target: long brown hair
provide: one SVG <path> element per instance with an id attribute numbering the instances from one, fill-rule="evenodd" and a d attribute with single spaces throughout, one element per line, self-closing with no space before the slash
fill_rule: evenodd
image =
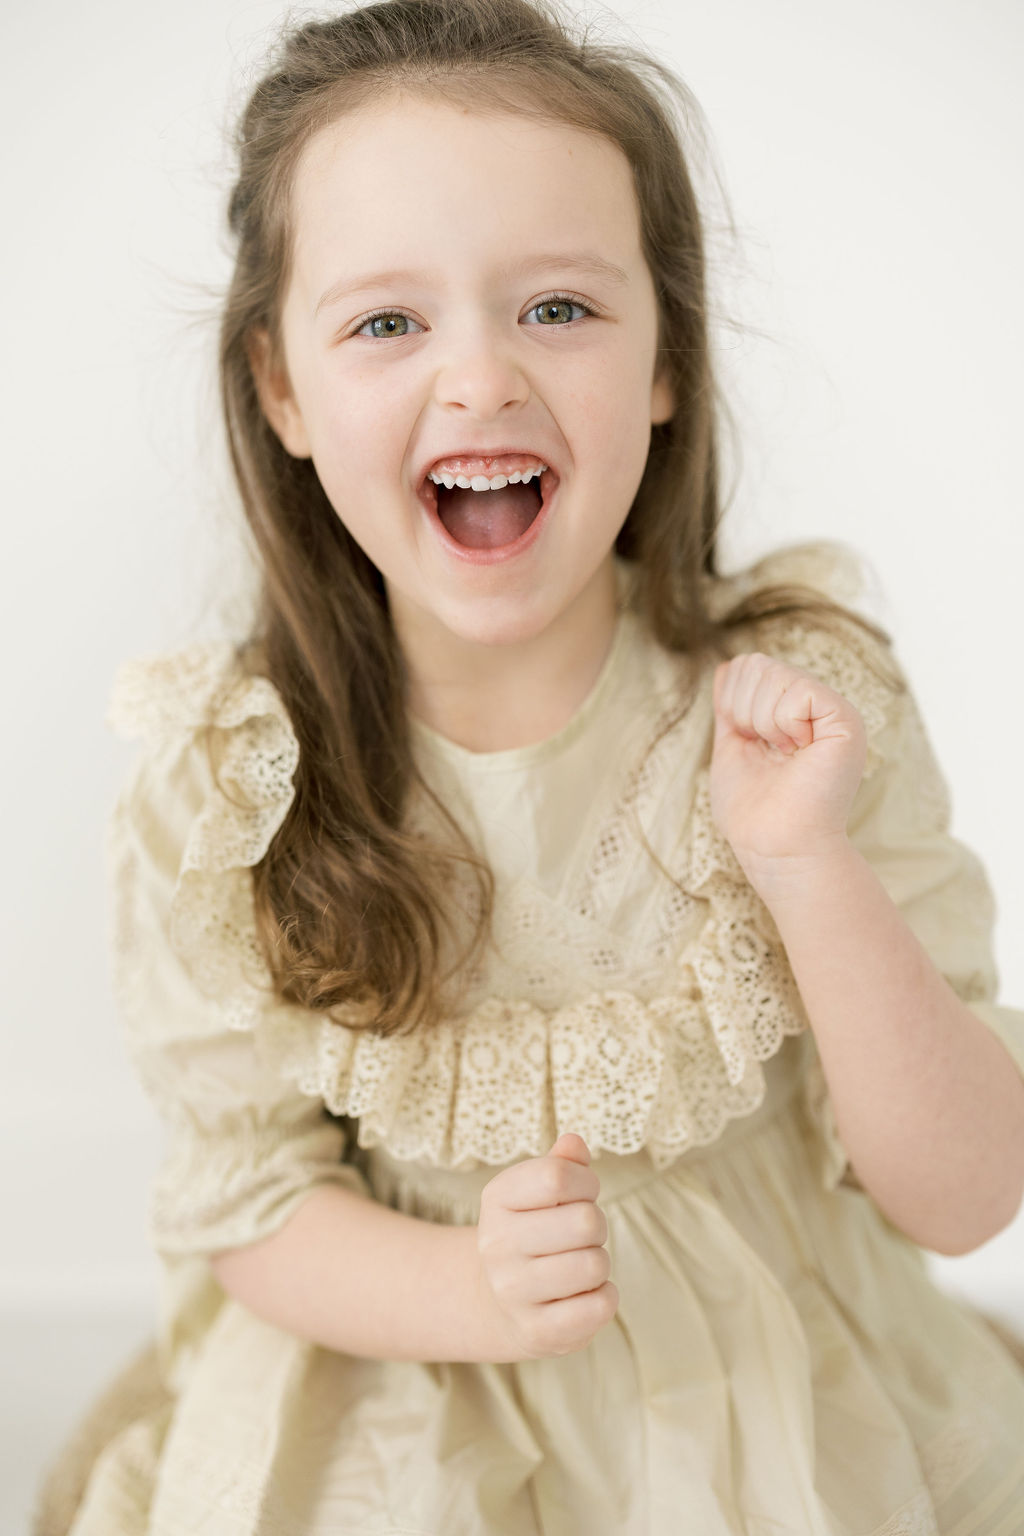
<path id="1" fill-rule="evenodd" d="M 396 88 L 434 95 L 484 114 L 514 113 L 599 134 L 622 150 L 633 170 L 643 247 L 659 302 L 658 349 L 678 408 L 669 422 L 654 426 L 643 477 L 617 543 L 617 553 L 635 566 L 634 602 L 660 644 L 676 652 L 724 654 L 725 633 L 753 618 L 812 610 L 826 626 L 851 622 L 886 640 L 884 632 L 807 588 L 763 589 L 714 620 L 700 578 L 717 576 L 716 533 L 722 514 L 715 432 L 728 413 L 712 372 L 709 353 L 704 228 L 682 145 L 683 129 L 695 140 L 702 131 L 701 112 L 684 82 L 664 65 L 629 45 L 597 41 L 561 14 L 556 0 L 385 0 L 286 32 L 272 66 L 248 97 L 237 131 L 239 173 L 228 208 L 238 256 L 220 324 L 221 399 L 233 467 L 262 568 L 256 623 L 237 658 L 274 682 L 289 712 L 301 750 L 290 811 L 253 876 L 257 927 L 279 997 L 388 1035 L 436 1020 L 443 983 L 478 956 L 487 939 L 493 905 L 493 876 L 444 807 L 434 800 L 451 836 L 445 842 L 413 834 L 404 818 L 414 784 L 430 794 L 414 764 L 406 712 L 404 671 L 379 572 L 349 534 L 320 486 L 312 461 L 289 456 L 261 411 L 250 360 L 253 337 L 262 329 L 280 362 L 280 307 L 287 286 L 292 239 L 290 191 L 298 158 L 314 133 Z M 469 941 L 446 970 L 442 964 L 454 932 L 452 870 L 474 879 Z"/>

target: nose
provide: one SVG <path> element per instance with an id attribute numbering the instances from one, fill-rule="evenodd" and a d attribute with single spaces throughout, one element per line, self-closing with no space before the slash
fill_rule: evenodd
<path id="1" fill-rule="evenodd" d="M 478 328 L 475 333 L 460 340 L 452 340 L 436 373 L 435 388 L 437 402 L 447 408 L 460 407 L 483 419 L 497 415 L 505 407 L 526 401 L 530 393 L 530 383 L 520 362 L 514 357 L 514 344 L 495 337 L 492 331 Z"/>

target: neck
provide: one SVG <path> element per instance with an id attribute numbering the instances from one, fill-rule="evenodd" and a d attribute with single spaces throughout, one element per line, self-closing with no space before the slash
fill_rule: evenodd
<path id="1" fill-rule="evenodd" d="M 508 644 L 487 644 L 464 639 L 424 613 L 412 615 L 392 602 L 392 617 L 407 666 L 409 707 L 413 716 L 450 741 L 476 752 L 495 752 L 534 744 L 556 734 L 572 717 L 592 689 L 606 661 L 614 637 L 617 613 L 616 572 L 610 556 L 575 600 L 540 632 Z"/>

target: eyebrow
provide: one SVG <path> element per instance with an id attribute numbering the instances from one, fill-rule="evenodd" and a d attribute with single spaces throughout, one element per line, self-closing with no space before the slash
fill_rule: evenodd
<path id="1" fill-rule="evenodd" d="M 499 268 L 499 276 L 505 279 L 523 277 L 544 269 L 559 268 L 602 279 L 614 285 L 628 285 L 629 277 L 623 268 L 594 253 L 545 253 L 528 256 Z M 322 308 L 334 304 L 343 298 L 372 288 L 415 283 L 438 286 L 438 274 L 418 272 L 408 268 L 397 268 L 341 280 L 324 291 L 314 310 L 314 318 Z"/>

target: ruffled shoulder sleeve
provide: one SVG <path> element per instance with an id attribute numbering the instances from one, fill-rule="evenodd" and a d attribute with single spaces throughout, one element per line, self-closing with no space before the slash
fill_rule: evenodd
<path id="1" fill-rule="evenodd" d="M 756 627 L 757 648 L 815 674 L 856 706 L 865 722 L 868 750 L 863 777 L 848 820 L 848 837 L 870 864 L 927 954 L 955 992 L 999 1038 L 1007 1052 L 1007 1070 L 1024 1073 L 1024 1012 L 997 1003 L 999 985 L 993 950 L 996 902 L 979 856 L 951 833 L 951 794 L 905 671 L 890 646 L 852 628 L 848 636 L 836 636 L 809 617 L 789 616 Z M 856 610 L 870 578 L 852 550 L 837 544 L 817 544 L 780 552 L 757 566 L 755 581 L 804 581 Z M 815 1051 L 806 1083 L 807 1102 L 826 1140 L 825 1183 L 858 1183 L 839 1139 L 823 1073 Z M 896 687 L 878 675 L 892 674 Z"/>
<path id="2" fill-rule="evenodd" d="M 274 1014 L 290 1012 L 272 1000 L 253 921 L 251 867 L 261 858 L 290 806 L 298 748 L 281 699 L 268 679 L 242 674 L 230 646 L 215 644 L 128 662 L 117 672 L 106 720 L 117 735 L 143 743 L 109 819 L 107 851 L 112 910 L 113 976 L 129 1057 L 164 1123 L 167 1149 L 150 1195 L 149 1240 L 162 1255 L 197 1255 L 253 1242 L 280 1227 L 315 1183 L 338 1182 L 366 1194 L 361 1174 L 346 1162 L 347 1134 L 316 1101 L 279 1076 L 263 1048 Z"/>

